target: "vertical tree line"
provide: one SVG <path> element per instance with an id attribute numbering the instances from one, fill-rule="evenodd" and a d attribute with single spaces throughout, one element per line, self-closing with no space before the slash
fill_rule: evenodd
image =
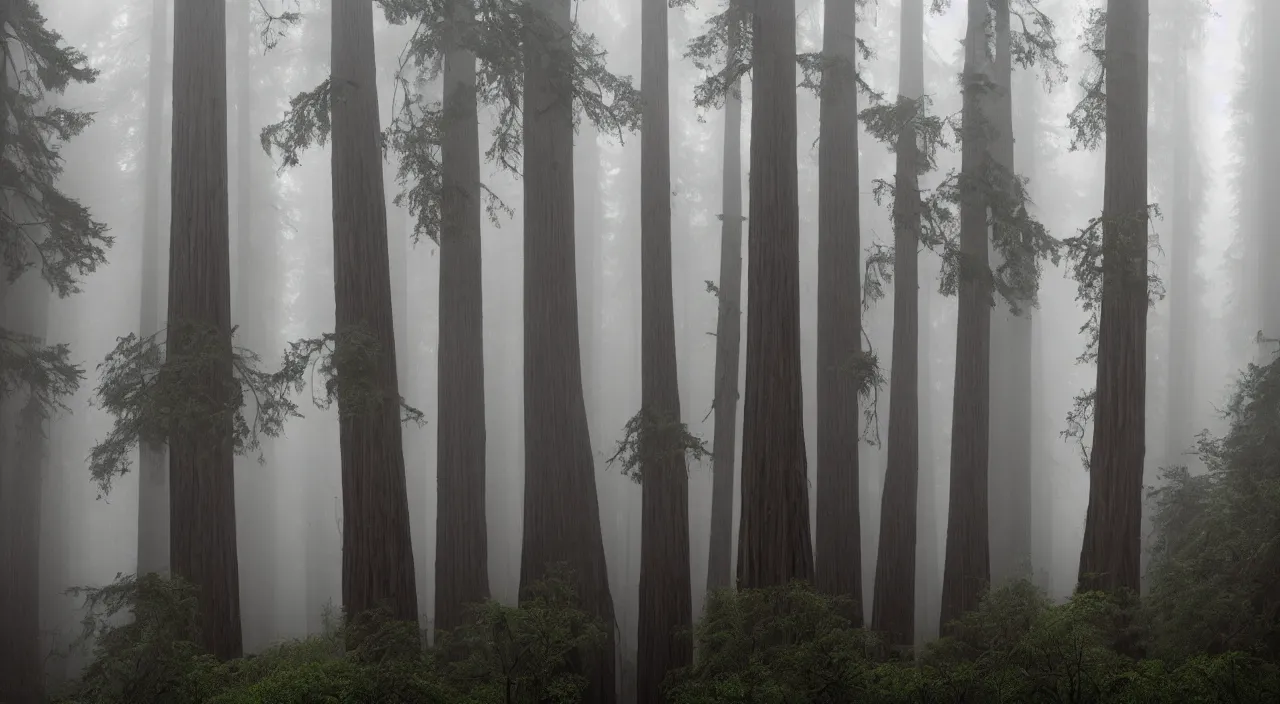
<path id="1" fill-rule="evenodd" d="M 862 352 L 858 173 L 856 39 L 857 0 L 826 0 L 824 7 L 823 66 L 820 103 L 818 265 L 817 436 L 815 582 L 820 591 L 850 598 L 858 606 L 852 615 L 856 623 L 862 623 L 862 561 L 859 501 L 859 438 L 858 393 L 867 381 Z"/>
<path id="2" fill-rule="evenodd" d="M 787 584 L 793 580 L 812 580 L 814 572 L 807 483 L 807 460 L 803 424 L 799 315 L 799 227 L 796 102 L 796 25 L 794 0 L 754 3 L 752 10 L 752 93 L 748 246 L 748 298 L 741 493 L 742 499 L 737 568 L 739 588 L 755 588 Z"/>

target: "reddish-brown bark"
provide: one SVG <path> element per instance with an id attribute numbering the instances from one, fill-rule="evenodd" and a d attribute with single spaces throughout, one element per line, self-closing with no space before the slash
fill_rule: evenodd
<path id="1" fill-rule="evenodd" d="M 397 619 L 416 622 L 419 617 L 410 529 L 400 413 L 376 81 L 372 5 L 368 0 L 334 0 L 332 11 L 332 157 L 335 314 L 339 362 L 350 335 L 370 336 L 376 346 L 371 359 L 359 359 L 355 365 L 338 367 L 343 522 L 342 594 L 348 617 L 358 617 L 375 608 L 385 608 Z M 377 389 L 378 399 L 361 399 L 359 408 L 344 407 L 343 385 L 357 372 Z"/>
<path id="2" fill-rule="evenodd" d="M 814 578 L 809 510 L 799 326 L 799 284 L 795 0 L 777 0 L 753 4 L 752 96 L 748 262 L 748 312 L 742 465 L 742 491 L 737 570 L 739 588 L 759 588 Z"/>
<path id="3" fill-rule="evenodd" d="M 1146 333 L 1148 306 L 1147 128 L 1149 23 L 1148 0 L 1109 0 L 1106 31 L 1106 156 L 1103 213 L 1103 285 L 1099 329 L 1095 418 L 1090 469 L 1089 501 L 1079 568 L 1079 589 L 1139 590 L 1143 470 L 1145 450 Z"/>

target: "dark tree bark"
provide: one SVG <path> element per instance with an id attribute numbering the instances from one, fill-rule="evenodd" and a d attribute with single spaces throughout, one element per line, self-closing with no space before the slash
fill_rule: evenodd
<path id="1" fill-rule="evenodd" d="M 860 625 L 863 611 L 858 452 L 859 433 L 858 392 L 860 384 L 858 357 L 861 351 L 861 309 L 856 78 L 856 0 L 827 0 L 824 5 L 823 77 L 820 100 L 817 389 L 817 481 L 815 555 L 815 585 L 826 593 L 851 598 L 855 604 L 851 617 Z"/>
<path id="2" fill-rule="evenodd" d="M 715 368 L 712 496 L 707 581 L 707 592 L 731 587 L 733 492 L 734 488 L 739 369 L 741 353 L 742 230 L 741 147 L 741 108 L 740 81 L 734 81 L 725 100 L 723 151 L 721 238 Z M 741 23 L 733 22 L 729 28 L 727 59 L 732 62 L 739 53 Z"/>
<path id="3" fill-rule="evenodd" d="M 692 625 L 687 466 L 683 451 L 674 451 L 682 439 L 668 430 L 681 423 L 672 283 L 671 180 L 668 71 L 668 0 L 644 0 L 642 6 L 642 71 L 641 202 L 642 415 L 653 425 L 641 448 L 642 509 L 637 676 L 639 704 L 662 704 L 661 684 L 669 671 L 691 664 L 692 646 L 688 631 Z"/>
<path id="4" fill-rule="evenodd" d="M 1147 241 L 1147 130 L 1149 25 L 1148 0 L 1108 0 L 1106 31 L 1106 157 L 1103 215 L 1103 284 L 1099 330 L 1095 418 L 1090 469 L 1089 501 L 1079 571 L 1079 589 L 1139 590 L 1143 469 L 1145 450 L 1146 330 L 1148 308 Z"/>
<path id="5" fill-rule="evenodd" d="M 543 577 L 551 564 L 566 563 L 573 571 L 583 607 L 601 621 L 611 635 L 604 649 L 582 656 L 581 663 L 590 681 L 585 700 L 610 704 L 616 700 L 613 634 L 614 615 L 602 539 L 593 460 L 583 392 L 577 305 L 574 216 L 573 130 L 567 61 L 571 3 L 567 0 L 533 0 L 534 20 L 527 35 L 523 111 L 524 169 L 524 432 L 526 470 L 521 578 L 521 591 Z"/>
<path id="6" fill-rule="evenodd" d="M 894 214 L 894 315 L 887 464 L 882 502 L 871 628 L 886 634 L 892 645 L 911 645 L 915 636 L 917 516 L 920 475 L 919 378 L 920 355 L 919 280 L 919 244 L 921 225 L 921 200 L 919 180 L 921 161 L 914 121 L 905 121 L 897 139 Z M 918 104 L 923 94 L 923 0 L 904 0 L 901 9 L 901 32 L 899 105 L 902 110 Z"/>
<path id="7" fill-rule="evenodd" d="M 1007 301 L 999 300 L 992 317 L 991 368 L 1000 372 L 991 378 L 990 462 L 989 487 L 993 508 L 988 521 L 992 538 L 991 561 L 992 580 L 998 585 L 1017 578 L 1030 576 L 1031 544 L 1030 510 L 1031 506 L 1031 328 L 1032 300 L 1018 301 L 1018 314 Z M 989 118 L 992 124 L 991 156 L 1010 174 L 1014 173 L 1013 90 L 1009 0 L 993 1 L 996 48 Z M 1000 253 L 992 252 L 996 265 L 1000 263 Z"/>
<path id="8" fill-rule="evenodd" d="M 395 619 L 417 622 L 418 609 L 403 452 L 379 126 L 373 30 L 372 4 L 367 0 L 336 0 L 332 9 L 332 156 L 334 261 L 343 514 L 342 594 L 347 616 L 356 619 L 372 609 L 387 608 Z M 373 384 L 377 398 L 359 400 L 359 408 L 353 410 L 343 389 L 357 383 Z M 370 336 L 376 350 L 351 351 L 352 335 Z M 346 354 L 360 357 L 343 363 Z"/>
<path id="9" fill-rule="evenodd" d="M 808 500 L 807 463 L 804 433 L 799 320 L 798 178 L 797 165 L 795 0 L 753 3 L 752 92 L 748 266 L 748 323 L 744 409 L 742 491 L 737 571 L 739 588 L 758 588 L 812 579 L 814 571 Z"/>
<path id="10" fill-rule="evenodd" d="M 179 0 L 175 3 L 174 22 L 172 201 L 167 338 L 169 359 L 196 354 L 214 354 L 218 360 L 216 371 L 189 380 L 191 397 L 210 399 L 217 408 L 227 407 L 232 387 L 227 125 L 226 4 L 221 0 Z M 233 434 L 230 418 L 211 428 L 203 420 L 184 424 L 169 437 L 170 511 L 170 562 L 174 573 L 198 587 L 202 645 L 218 658 L 238 658 L 242 650 L 235 510 Z"/>
<path id="11" fill-rule="evenodd" d="M 942 629 L 962 614 L 976 608 L 990 577 L 988 530 L 988 485 L 990 340 L 992 289 L 988 271 L 989 252 L 987 204 L 982 183 L 988 158 L 986 132 L 989 128 L 984 110 L 991 61 L 987 50 L 986 29 L 988 11 L 986 2 L 969 3 L 964 65 L 962 170 L 960 185 L 960 229 L 961 270 L 959 282 L 956 357 L 951 442 L 951 469 L 947 537 L 940 618 Z"/>
<path id="12" fill-rule="evenodd" d="M 151 31 L 146 126 L 144 180 L 140 319 L 138 332 L 142 336 L 155 335 L 164 325 L 162 272 L 159 260 L 161 249 L 160 229 L 163 192 L 163 150 L 164 110 L 167 93 L 168 65 L 167 53 L 170 25 L 168 10 L 171 0 L 154 0 Z M 139 574 L 168 571 L 169 565 L 169 495 L 166 447 L 143 442 L 139 450 L 139 490 L 137 568 Z"/>
<path id="13" fill-rule="evenodd" d="M 446 52 L 444 79 L 444 138 L 442 144 L 443 193 L 443 220 L 440 245 L 439 392 L 437 553 L 436 558 L 435 627 L 448 631 L 462 624 L 465 604 L 483 601 L 489 597 L 486 509 L 485 498 L 486 457 L 481 242 L 480 154 L 475 57 L 455 39 Z M 454 21 L 467 21 L 472 10 L 471 0 L 453 0 Z"/>
<path id="14" fill-rule="evenodd" d="M 6 704 L 37 704 L 44 699 L 44 656 L 40 628 L 40 562 L 41 490 L 45 467 L 45 412 L 38 397 L 31 389 L 19 388 L 6 393 L 0 402 L 0 511 L 0 616 L 0 693 Z M 2 284 L 0 318 L 6 330 L 32 336 L 42 345 L 46 334 L 50 292 L 46 283 L 37 276 L 25 276 L 15 282 Z"/>

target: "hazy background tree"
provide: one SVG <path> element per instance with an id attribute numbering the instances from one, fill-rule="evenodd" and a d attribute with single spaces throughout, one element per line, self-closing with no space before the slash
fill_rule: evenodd
<path id="1" fill-rule="evenodd" d="M 732 587 L 732 525 L 734 497 L 741 349 L 742 233 L 743 227 L 741 173 L 742 96 L 736 64 L 741 62 L 744 15 L 735 0 L 730 0 L 728 12 L 732 13 L 726 31 L 726 70 L 735 77 L 727 87 L 724 100 L 720 232 L 719 274 L 716 285 L 717 312 L 713 406 L 714 421 L 712 483 L 710 515 L 710 539 L 707 561 L 707 591 Z"/>
<path id="2" fill-rule="evenodd" d="M 919 426 L 921 337 L 919 256 L 922 206 L 919 180 L 930 159 L 920 151 L 917 123 L 924 115 L 924 3 L 916 0 L 901 0 L 899 84 L 896 109 L 901 125 L 894 144 L 896 164 L 893 188 L 894 263 L 894 307 L 887 466 L 882 501 L 873 608 L 872 629 L 888 634 L 892 643 L 910 645 L 916 637 L 918 516 L 921 455 Z M 928 513 L 931 507 L 926 503 L 922 512 Z M 924 296 L 930 295 L 926 280 Z M 931 472 L 924 481 L 932 482 Z"/>
<path id="3" fill-rule="evenodd" d="M 141 291 L 139 334 L 144 336 L 155 335 L 164 328 L 164 311 L 165 281 L 160 263 L 162 254 L 167 253 L 167 247 L 162 246 L 161 225 L 166 208 L 164 141 L 166 110 L 169 98 L 169 62 L 168 57 L 171 22 L 169 11 L 170 0 L 154 0 L 152 8 L 148 72 L 143 209 Z M 167 447 L 143 442 L 139 449 L 138 573 L 163 572 L 169 568 L 169 512 Z"/>

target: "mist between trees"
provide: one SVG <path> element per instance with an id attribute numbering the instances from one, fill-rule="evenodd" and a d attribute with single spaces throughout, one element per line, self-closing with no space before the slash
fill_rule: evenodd
<path id="1" fill-rule="evenodd" d="M 344 702 L 1271 701 L 1280 697 L 1280 485 L 1275 475 L 1280 281 L 1276 276 L 1279 142 L 1266 117 L 1280 111 L 1280 3 L 1253 0 L 0 0 L 0 268 L 0 702 L 278 701 L 286 692 Z"/>

